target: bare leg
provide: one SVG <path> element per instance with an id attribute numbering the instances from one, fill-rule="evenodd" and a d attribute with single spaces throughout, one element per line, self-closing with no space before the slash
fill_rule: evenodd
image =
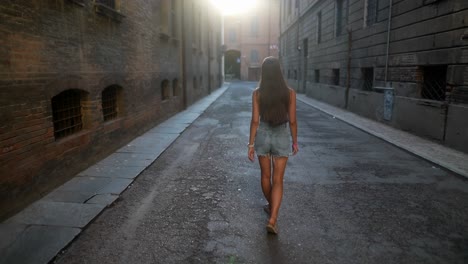
<path id="1" fill-rule="evenodd" d="M 271 209 L 271 213 L 269 221 L 269 224 L 275 225 L 276 223 L 282 199 L 283 193 L 283 180 L 288 157 L 277 157 L 273 159 L 273 180 L 271 192 L 271 198 L 270 203 Z"/>
<path id="2" fill-rule="evenodd" d="M 262 190 L 266 200 L 267 200 L 271 207 L 271 191 L 272 187 L 271 180 L 271 156 L 258 156 L 258 158 L 261 170 L 261 184 Z"/>

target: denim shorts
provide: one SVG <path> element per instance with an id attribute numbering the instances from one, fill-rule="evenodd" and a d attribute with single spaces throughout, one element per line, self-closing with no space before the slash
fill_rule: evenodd
<path id="1" fill-rule="evenodd" d="M 268 124 L 264 122 L 260 122 L 259 126 L 257 130 L 255 141 L 255 150 L 258 156 L 274 156 L 287 157 L 291 154 L 290 133 L 288 124 L 286 123 L 273 127 Z"/>

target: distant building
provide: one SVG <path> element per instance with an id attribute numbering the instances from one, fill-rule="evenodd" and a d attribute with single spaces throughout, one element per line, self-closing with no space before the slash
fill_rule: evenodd
<path id="1" fill-rule="evenodd" d="M 432 139 L 468 153 L 468 69 L 468 1 L 464 0 L 327 0 L 281 0 L 281 26 L 280 51 L 283 68 L 291 87 L 314 98 L 412 133 Z"/>
<path id="2" fill-rule="evenodd" d="M 226 78 L 234 78 L 243 80 L 258 81 L 260 77 L 260 67 L 262 62 L 265 57 L 270 56 L 278 57 L 279 21 L 279 0 L 258 0 L 255 8 L 244 14 L 228 16 L 224 17 L 224 41 L 226 50 L 225 55 L 225 70 Z"/>
<path id="3" fill-rule="evenodd" d="M 157 0 L 153 1 L 93 0 L 58 0 L 54 1 L 1 1 L 0 6 L 0 213 L 0 219 L 12 214 L 28 203 L 38 198 L 157 124 L 221 86 L 222 79 L 221 64 L 221 16 L 208 0 Z"/>

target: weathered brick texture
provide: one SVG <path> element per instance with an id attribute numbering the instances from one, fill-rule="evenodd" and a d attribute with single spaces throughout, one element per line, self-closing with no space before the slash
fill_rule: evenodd
<path id="1" fill-rule="evenodd" d="M 208 84 L 209 76 L 220 76 L 219 57 L 208 58 L 208 53 L 191 47 L 194 34 L 182 30 L 182 26 L 194 12 L 184 6 L 195 1 L 175 1 L 177 30 L 169 33 L 161 31 L 161 19 L 162 5 L 171 1 L 118 1 L 118 11 L 107 10 L 107 16 L 97 12 L 95 1 L 50 0 L 46 1 L 4 0 L 0 5 L 0 219 L 10 215 L 26 204 L 39 197 L 150 128 L 221 85 L 221 77 Z M 83 130 L 63 138 L 55 139 L 51 99 L 67 89 L 77 89 L 82 91 Z M 104 89 L 112 84 L 121 87 L 118 106 L 118 115 L 116 119 L 103 122 L 101 94 Z M 220 16 L 209 6 L 209 1 L 196 1 L 197 13 L 203 20 L 200 25 L 212 25 L 211 36 L 220 36 Z M 168 100 L 161 101 L 161 82 L 166 79 L 171 82 L 175 79 L 179 80 L 178 95 L 173 95 L 172 88 Z M 199 31 L 203 41 L 211 43 L 215 54 L 219 54 L 220 43 L 215 38 L 207 39 L 208 32 Z M 192 91 L 191 78 L 193 74 L 203 77 L 203 82 L 196 92 Z M 190 64 L 199 60 L 199 66 Z M 182 49 L 187 50 L 183 58 Z M 208 62 L 211 66 L 208 73 Z"/>

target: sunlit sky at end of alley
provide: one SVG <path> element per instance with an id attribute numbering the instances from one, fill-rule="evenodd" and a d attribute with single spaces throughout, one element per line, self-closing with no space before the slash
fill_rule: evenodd
<path id="1" fill-rule="evenodd" d="M 211 0 L 212 3 L 221 11 L 223 15 L 227 16 L 231 15 L 235 15 L 245 13 L 252 9 L 257 5 L 257 1 L 255 0 Z"/>

